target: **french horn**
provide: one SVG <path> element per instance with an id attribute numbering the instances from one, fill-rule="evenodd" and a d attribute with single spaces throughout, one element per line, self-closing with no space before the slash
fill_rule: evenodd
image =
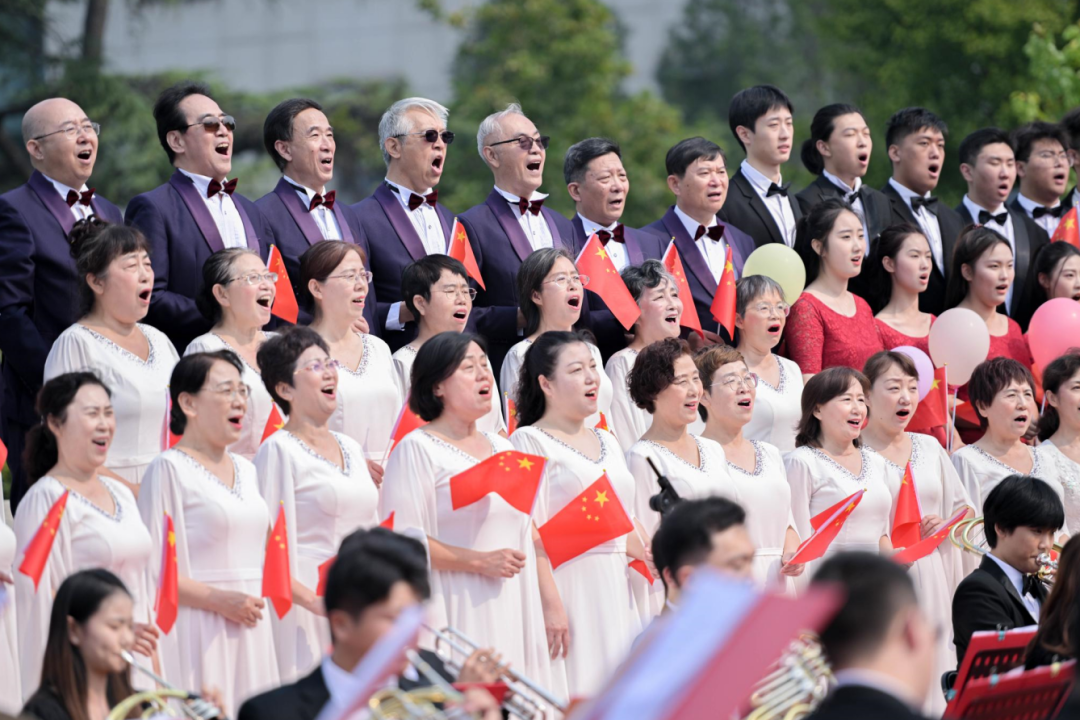
<path id="1" fill-rule="evenodd" d="M 811 713 L 826 695 L 835 682 L 829 663 L 817 638 L 811 634 L 804 634 L 791 643 L 772 671 L 755 686 L 749 701 L 750 711 L 743 720 L 797 720 Z"/>
<path id="2" fill-rule="evenodd" d="M 984 521 L 984 517 L 976 517 L 957 523 L 950 532 L 950 541 L 961 550 L 983 556 L 989 552 L 989 548 L 985 546 L 985 539 L 974 538 L 974 533 L 981 530 Z M 1053 584 L 1058 564 L 1048 552 L 1038 555 L 1039 568 L 1036 574 L 1039 580 L 1048 585 Z M 1060 553 L 1063 547 L 1056 542 L 1053 546 L 1053 552 Z"/>

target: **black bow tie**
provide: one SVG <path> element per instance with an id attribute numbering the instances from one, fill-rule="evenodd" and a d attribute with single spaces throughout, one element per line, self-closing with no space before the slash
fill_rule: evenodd
<path id="1" fill-rule="evenodd" d="M 979 224 L 985 224 L 992 221 L 1002 226 L 1004 226 L 1008 219 L 1008 212 L 1006 211 L 999 213 L 1001 214 L 994 215 L 984 210 L 980 210 L 979 213 L 978 220 Z"/>
<path id="2" fill-rule="evenodd" d="M 850 204 L 853 204 L 861 198 L 859 191 L 856 191 L 845 195 L 845 201 Z"/>
<path id="3" fill-rule="evenodd" d="M 436 207 L 438 194 L 438 190 L 437 189 L 425 195 L 411 194 L 408 203 L 409 211 L 414 211 L 422 205 L 426 203 L 432 207 Z"/>
<path id="4" fill-rule="evenodd" d="M 931 196 L 927 197 L 913 196 L 910 201 L 913 212 L 917 212 L 920 208 L 924 207 L 932 213 L 937 214 L 937 208 L 938 198 Z"/>
<path id="5" fill-rule="evenodd" d="M 771 197 L 778 194 L 784 197 L 788 197 L 788 190 L 790 183 L 780 186 L 773 182 L 766 193 L 766 197 Z"/>
<path id="6" fill-rule="evenodd" d="M 724 225 L 717 223 L 717 224 L 706 229 L 703 225 L 699 225 L 695 233 L 694 239 L 695 241 L 706 235 L 713 241 L 719 241 L 722 237 L 724 233 Z"/>
<path id="7" fill-rule="evenodd" d="M 609 241 L 621 243 L 625 243 L 624 232 L 624 225 L 619 222 L 611 233 L 607 229 L 602 229 L 597 232 L 598 237 L 605 247 Z"/>
<path id="8" fill-rule="evenodd" d="M 1033 218 L 1038 219 L 1046 215 L 1050 215 L 1056 218 L 1060 218 L 1065 210 L 1065 206 L 1060 204 L 1055 207 L 1049 207 L 1039 206 L 1034 208 L 1032 214 Z"/>
<path id="9" fill-rule="evenodd" d="M 71 207 L 77 202 L 84 206 L 90 206 L 95 190 L 91 188 L 85 191 L 79 192 L 73 190 L 69 190 L 65 200 L 68 206 Z"/>
<path id="10" fill-rule="evenodd" d="M 1029 595 L 1034 599 L 1039 600 L 1039 590 L 1041 583 L 1035 575 L 1025 575 L 1023 579 L 1022 591 L 1022 595 Z"/>

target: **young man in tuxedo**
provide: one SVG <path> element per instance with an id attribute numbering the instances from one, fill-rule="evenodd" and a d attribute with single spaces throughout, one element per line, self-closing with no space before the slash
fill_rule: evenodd
<path id="1" fill-rule="evenodd" d="M 3 419 L 3 439 L 9 452 L 8 463 L 13 475 L 11 498 L 13 512 L 28 488 L 22 462 L 25 433 L 40 421 L 35 409 L 35 398 L 42 385 L 45 360 L 58 335 L 76 321 L 78 279 L 67 236 L 77 221 L 92 216 L 114 223 L 122 222 L 121 210 L 87 186 L 96 162 L 99 128 L 74 101 L 54 97 L 31 106 L 22 119 L 22 135 L 33 171 L 27 183 L 0 196 L 0 350 L 3 356 L 0 415 Z"/>
<path id="2" fill-rule="evenodd" d="M 983 128 L 970 134 L 961 142 L 959 150 L 960 170 L 968 186 L 968 192 L 956 209 L 965 224 L 977 224 L 984 225 L 1000 233 L 1009 241 L 1014 257 L 1015 280 L 1007 295 L 1004 308 L 1010 316 L 1016 311 L 1023 297 L 1030 264 L 1039 249 L 1049 241 L 1049 235 L 1023 212 L 1005 206 L 1016 178 L 1016 167 L 1014 151 L 1007 133 L 997 128 Z"/>
<path id="3" fill-rule="evenodd" d="M 1021 126 L 1012 132 L 1011 140 L 1015 151 L 1017 172 L 1019 180 L 1019 192 L 1009 203 L 1010 209 L 1025 214 L 1052 237 L 1066 208 L 1060 199 L 1066 192 L 1070 169 L 1069 138 L 1060 125 L 1038 121 Z"/>
<path id="4" fill-rule="evenodd" d="M 624 226 L 620 219 L 625 209 L 630 183 L 622 163 L 619 145 L 608 138 L 588 138 L 571 146 L 565 156 L 563 170 L 568 192 L 575 203 L 576 213 L 572 221 L 575 245 L 581 248 L 592 234 L 597 234 L 616 269 L 620 272 L 629 265 L 639 265 L 647 259 L 661 259 L 665 245 L 656 235 Z M 615 318 L 601 298 L 593 293 L 588 293 L 591 327 L 602 355 L 606 359 L 626 346 L 626 330 Z"/>
<path id="5" fill-rule="evenodd" d="M 449 147 L 456 135 L 447 129 L 449 111 L 441 104 L 423 97 L 411 97 L 394 102 L 384 113 L 379 124 L 379 141 L 387 171 L 384 180 L 369 197 L 352 206 L 366 235 L 378 241 L 370 243 L 369 268 L 373 275 L 373 290 L 379 299 L 372 303 L 385 340 L 394 351 L 414 340 L 417 332 L 416 320 L 404 302 L 401 287 L 402 272 L 410 263 L 432 254 L 447 253 L 455 214 L 438 202 L 438 187 L 446 167 Z"/>
<path id="6" fill-rule="evenodd" d="M 334 131 L 320 105 L 312 99 L 294 98 L 281 102 L 271 110 L 264 123 L 263 138 L 265 148 L 283 175 L 275 189 L 255 202 L 271 226 L 296 296 L 300 296 L 300 256 L 312 245 L 323 240 L 341 240 L 358 245 L 369 259 L 370 251 L 367 239 L 350 207 L 336 201 L 336 192 L 325 190 L 333 177 L 336 146 Z M 363 331 L 379 334 L 375 319 L 376 294 L 372 289 L 365 300 Z M 312 319 L 302 310 L 299 320 L 303 325 Z"/>
<path id="7" fill-rule="evenodd" d="M 237 179 L 226 179 L 232 168 L 235 119 L 222 111 L 204 84 L 186 81 L 163 90 L 155 103 L 154 112 L 159 140 L 176 171 L 165 184 L 132 199 L 126 210 L 126 222 L 142 231 L 150 243 L 155 276 L 147 322 L 166 333 L 180 354 L 192 339 L 210 330 L 210 323 L 198 312 L 194 298 L 202 283 L 202 266 L 212 253 L 225 248 L 247 248 L 257 251 L 264 260 L 276 237 L 256 205 L 236 192 Z"/>
<path id="8" fill-rule="evenodd" d="M 919 711 L 934 684 L 935 628 L 920 608 L 913 583 L 904 567 L 880 555 L 862 552 L 837 553 L 824 562 L 813 577 L 812 585 L 837 586 L 846 594 L 842 607 L 820 633 L 820 641 L 834 671 L 836 685 L 809 717 L 814 720 L 851 720 L 855 718 L 873 718 L 877 720 L 919 720 Z"/>
<path id="9" fill-rule="evenodd" d="M 891 224 L 912 223 L 921 228 L 928 241 L 933 257 L 933 266 L 927 287 L 919 296 L 920 311 L 941 315 L 944 309 L 947 280 L 951 267 L 952 252 L 964 224 L 959 214 L 942 203 L 931 194 L 938 184 L 945 159 L 945 143 L 948 133 L 947 125 L 940 117 L 925 108 L 909 107 L 898 111 L 887 121 L 885 138 L 893 174 L 881 191 L 890 200 L 892 211 Z"/>
<path id="10" fill-rule="evenodd" d="M 1064 507 L 1056 491 L 1045 482 L 1034 477 L 1016 474 L 1008 477 L 991 490 L 983 503 L 984 533 L 989 550 L 977 569 L 962 580 L 954 594 L 952 606 L 954 639 L 957 648 L 958 668 L 962 663 L 973 633 L 979 631 L 1008 630 L 1038 624 L 1040 608 L 1047 595 L 1047 589 L 1036 577 L 1039 567 L 1038 556 L 1051 551 L 1057 534 L 1064 524 Z"/>
<path id="11" fill-rule="evenodd" d="M 1080 106 L 1071 110 L 1063 116 L 1060 124 L 1069 141 L 1067 148 L 1070 166 L 1075 170 L 1080 170 Z M 1077 206 L 1080 199 L 1080 191 L 1075 184 L 1062 201 L 1067 210 Z"/>
<path id="12" fill-rule="evenodd" d="M 731 191 L 719 217 L 750 235 L 757 247 L 772 242 L 794 246 L 796 225 L 802 214 L 797 200 L 782 181 L 781 167 L 790 157 L 794 139 L 792 103 L 780 89 L 770 85 L 761 85 L 742 90 L 733 97 L 729 110 L 729 122 L 733 135 L 746 154 L 746 158 L 731 179 Z"/>

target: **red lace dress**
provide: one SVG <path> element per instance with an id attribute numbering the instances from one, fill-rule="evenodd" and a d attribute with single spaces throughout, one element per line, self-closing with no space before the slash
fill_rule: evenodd
<path id="1" fill-rule="evenodd" d="M 861 297 L 855 296 L 856 314 L 850 317 L 837 313 L 811 294 L 804 292 L 792 307 L 785 332 L 788 356 L 799 365 L 803 374 L 815 374 L 830 367 L 847 366 L 861 371 L 867 359 L 875 353 L 885 349 L 877 328 L 871 309 Z"/>
<path id="2" fill-rule="evenodd" d="M 1023 334 L 1019 325 L 1015 320 L 1009 317 L 1007 334 L 1000 336 L 990 335 L 990 341 L 987 359 L 992 359 L 998 357 L 1008 357 L 1018 361 L 1030 370 L 1033 366 L 1033 361 L 1026 338 Z M 965 444 L 970 444 L 978 440 L 985 432 L 981 429 L 971 429 L 957 428 L 961 438 Z M 957 397 L 961 400 L 968 402 L 967 384 L 959 388 Z M 1039 389 L 1035 387 L 1035 392 L 1039 394 Z"/>
<path id="3" fill-rule="evenodd" d="M 929 356 L 928 336 L 918 337 L 914 337 L 906 335 L 898 331 L 879 319 L 875 318 L 875 323 L 883 343 L 884 349 L 889 350 L 902 346 L 910 346 L 921 350 Z M 937 317 L 931 313 L 931 326 Z"/>

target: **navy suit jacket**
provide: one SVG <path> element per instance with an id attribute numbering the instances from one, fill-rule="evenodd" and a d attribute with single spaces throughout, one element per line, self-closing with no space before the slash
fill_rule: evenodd
<path id="1" fill-rule="evenodd" d="M 126 223 L 140 229 L 150 242 L 152 263 L 155 276 L 147 322 L 166 334 L 181 355 L 191 339 L 209 331 L 212 324 L 197 311 L 194 299 L 201 285 L 203 264 L 215 252 L 224 248 L 218 229 L 191 179 L 177 170 L 165 184 L 132 199 L 126 210 Z M 234 192 L 232 199 L 243 221 L 248 247 L 257 250 L 264 261 L 275 238 L 272 229 L 254 203 Z"/>
<path id="2" fill-rule="evenodd" d="M 705 258 L 699 250 L 672 206 L 661 219 L 645 227 L 643 231 L 659 236 L 666 252 L 668 239 L 674 242 L 684 266 L 701 326 L 704 330 L 716 332 L 726 338 L 727 333 L 712 316 L 711 307 L 718 284 L 709 268 Z M 747 258 L 756 249 L 753 238 L 731 224 L 725 224 L 723 238 L 732 250 L 732 263 L 737 277 L 741 278 L 743 266 Z"/>
<path id="3" fill-rule="evenodd" d="M 300 256 L 311 246 L 324 239 L 321 231 L 293 187 L 282 178 L 273 191 L 255 201 L 254 205 L 262 214 L 271 228 L 297 299 L 301 298 Z M 341 232 L 339 239 L 359 246 L 369 259 L 367 263 L 370 271 L 370 249 L 365 235 L 355 215 L 345 203 L 335 202 L 333 212 Z M 375 312 L 376 294 L 372 287 L 366 299 L 364 315 L 368 323 L 371 334 L 379 335 L 381 326 L 377 325 Z M 302 307 L 297 321 L 302 325 L 311 322 L 311 315 Z"/>
<path id="4" fill-rule="evenodd" d="M 780 230 L 765 204 L 746 177 L 742 173 L 740 168 L 731 178 L 729 189 L 725 203 L 718 215 L 722 222 L 729 223 L 751 237 L 757 247 L 773 242 L 786 244 Z M 792 193 L 788 198 L 796 224 L 801 218 L 803 213 L 799 203 Z"/>

